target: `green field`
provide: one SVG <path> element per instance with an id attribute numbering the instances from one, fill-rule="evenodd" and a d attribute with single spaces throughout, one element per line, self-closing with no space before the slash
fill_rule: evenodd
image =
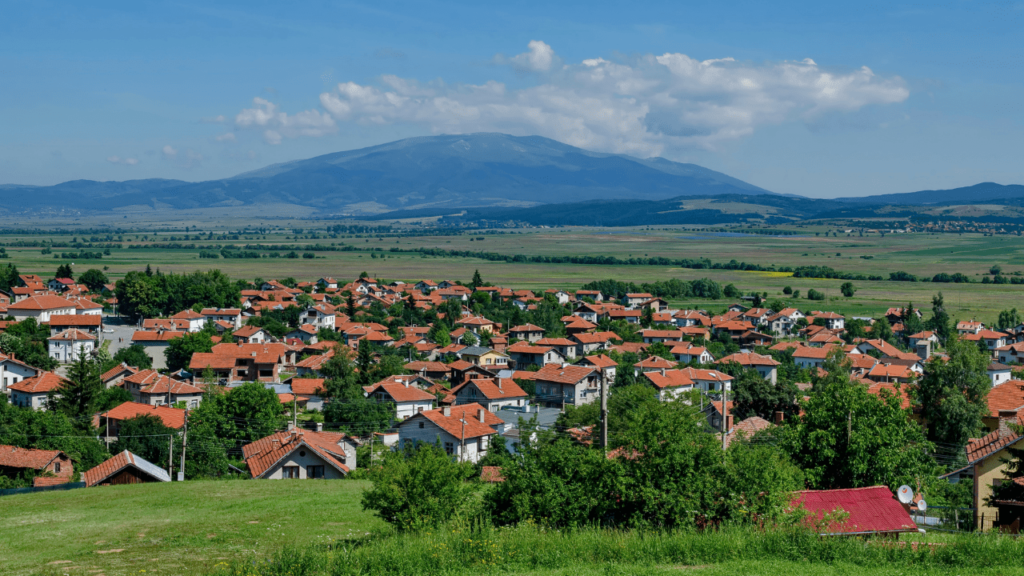
<path id="1" fill-rule="evenodd" d="M 781 273 L 683 269 L 669 266 L 623 266 L 495 262 L 471 257 L 428 257 L 416 253 L 386 253 L 388 258 L 372 258 L 368 252 L 317 251 L 316 258 L 199 259 L 198 249 L 186 250 L 114 248 L 103 260 L 76 260 L 75 270 L 102 267 L 114 279 L 149 265 L 169 273 L 218 268 L 234 278 L 282 278 L 315 279 L 325 275 L 348 280 L 365 271 L 377 278 L 406 280 L 433 279 L 468 280 L 477 268 L 488 282 L 513 288 L 542 289 L 554 287 L 572 289 L 590 281 L 609 278 L 640 283 L 671 278 L 690 279 L 706 277 L 735 285 L 743 291 L 769 292 L 769 298 L 778 297 L 787 284 L 805 295 L 811 287 L 828 294 L 828 302 L 793 301 L 801 309 L 827 308 L 849 315 L 875 315 L 892 306 L 904 306 L 909 302 L 926 309 L 934 292 L 943 291 L 947 308 L 955 317 L 993 321 L 1000 310 L 1016 307 L 1024 285 L 980 285 L 980 281 L 993 265 L 1001 266 L 1004 274 L 1024 273 L 1024 241 L 1017 236 L 970 234 L 886 234 L 823 236 L 832 226 L 778 227 L 799 234 L 794 236 L 724 235 L 678 227 L 653 229 L 524 229 L 489 233 L 474 231 L 449 236 L 352 237 L 326 238 L 322 231 L 334 221 L 248 219 L 204 220 L 198 217 L 189 220 L 129 221 L 60 220 L 49 223 L 69 230 L 89 226 L 122 226 L 133 231 L 124 235 L 123 245 L 167 243 L 172 235 L 180 239 L 183 226 L 194 226 L 189 242 L 222 246 L 255 243 L 295 246 L 300 253 L 305 244 L 319 243 L 360 248 L 402 249 L 431 248 L 545 256 L 582 255 L 632 257 L 704 258 L 723 263 L 733 260 L 767 266 L 827 265 L 839 271 L 887 277 L 890 272 L 902 271 L 928 278 L 939 272 L 963 273 L 979 282 L 972 284 L 944 284 L 873 281 L 855 281 L 858 291 L 852 300 L 840 297 L 841 280 L 793 279 Z M 9 246 L 21 240 L 68 242 L 82 236 L 46 233 L 26 235 L 6 234 L 0 237 L 18 270 L 50 277 L 61 260 L 36 248 Z M 269 227 L 265 235 L 243 234 L 236 240 L 207 240 L 206 233 L 238 230 L 247 225 Z M 672 302 L 677 306 L 724 307 L 726 302 Z M 310 240 L 309 233 L 320 230 L 318 238 Z M 196 231 L 205 233 L 200 240 L 194 240 Z M 297 238 L 292 229 L 304 231 Z M 57 253 L 74 249 L 54 248 Z"/>
<path id="2" fill-rule="evenodd" d="M 304 546 L 325 538 L 344 538 L 382 527 L 380 522 L 360 508 L 359 495 L 367 483 L 358 481 L 314 482 L 198 481 L 192 482 L 115 486 L 9 496 L 0 498 L 0 526 L 4 526 L 0 544 L 0 573 L 9 576 L 28 574 L 116 575 L 139 574 L 190 574 L 212 571 L 217 563 L 263 557 L 291 544 Z"/>

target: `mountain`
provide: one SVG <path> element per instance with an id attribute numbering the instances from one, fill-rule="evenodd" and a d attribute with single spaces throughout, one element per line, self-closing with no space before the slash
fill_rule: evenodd
<path id="1" fill-rule="evenodd" d="M 987 182 L 966 187 L 944 190 L 929 190 L 914 192 L 843 198 L 837 200 L 844 202 L 866 204 L 891 205 L 931 205 L 954 204 L 976 204 L 988 202 L 1017 205 L 1024 201 L 1024 185 L 1003 185 Z"/>
<path id="2" fill-rule="evenodd" d="M 278 164 L 224 179 L 193 183 L 160 179 L 119 182 L 72 181 L 49 187 L 8 185 L 0 186 L 0 204 L 12 210 L 67 209 L 106 211 L 131 206 L 177 209 L 283 203 L 317 208 L 330 213 L 370 214 L 405 209 L 511 206 L 526 207 L 539 204 L 601 200 L 660 200 L 678 196 L 732 194 L 758 195 L 772 192 L 700 166 L 674 162 L 660 158 L 640 159 L 624 155 L 596 153 L 538 136 L 521 137 L 492 133 L 411 138 L 377 146 Z"/>

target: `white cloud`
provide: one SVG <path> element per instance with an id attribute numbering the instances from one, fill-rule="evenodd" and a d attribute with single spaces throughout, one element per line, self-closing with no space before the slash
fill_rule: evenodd
<path id="1" fill-rule="evenodd" d="M 271 144 L 279 144 L 284 137 L 291 138 L 302 136 L 321 136 L 334 133 L 337 127 L 334 119 L 331 115 L 314 110 L 305 111 L 292 115 L 279 111 L 276 104 L 261 98 L 257 97 L 253 99 L 254 107 L 242 110 L 235 118 L 234 124 L 238 128 L 264 128 L 264 139 Z"/>
<path id="2" fill-rule="evenodd" d="M 170 145 L 165 145 L 162 149 L 163 156 L 167 159 L 174 159 L 178 156 L 178 151 Z"/>
<path id="3" fill-rule="evenodd" d="M 111 156 L 107 158 L 108 162 L 115 164 L 121 164 L 126 165 L 133 166 L 138 164 L 138 159 L 134 158 L 122 158 L 118 156 Z"/>
<path id="4" fill-rule="evenodd" d="M 378 125 L 403 124 L 422 126 L 437 134 L 488 131 L 542 135 L 585 148 L 644 156 L 665 155 L 690 147 L 715 148 L 719 143 L 748 136 L 760 127 L 790 122 L 814 122 L 828 114 L 851 113 L 869 106 L 903 102 L 910 94 L 901 77 L 878 77 L 868 68 L 841 72 L 826 70 L 812 60 L 754 63 L 741 63 L 728 58 L 697 60 L 680 53 L 638 56 L 618 61 L 595 58 L 564 65 L 551 47 L 540 41 L 531 41 L 528 51 L 512 58 L 496 57 L 494 62 L 537 73 L 537 84 L 513 90 L 496 80 L 477 85 L 448 84 L 440 79 L 426 83 L 386 74 L 371 86 L 342 81 L 334 90 L 320 94 L 321 111 L 309 110 L 290 116 L 278 110 L 275 104 L 256 97 L 253 108 L 240 112 L 234 120 L 237 128 L 263 128 L 265 141 L 278 144 L 284 137 L 317 136 L 336 132 L 338 122 Z"/>
<path id="5" fill-rule="evenodd" d="M 232 142 L 236 141 L 236 137 L 233 132 L 229 132 L 224 134 L 219 135 L 214 138 L 217 141 L 228 141 Z"/>
<path id="6" fill-rule="evenodd" d="M 172 162 L 183 168 L 192 168 L 198 165 L 202 162 L 203 158 L 202 154 L 190 148 L 181 151 L 169 145 L 165 145 L 160 151 L 164 159 Z"/>

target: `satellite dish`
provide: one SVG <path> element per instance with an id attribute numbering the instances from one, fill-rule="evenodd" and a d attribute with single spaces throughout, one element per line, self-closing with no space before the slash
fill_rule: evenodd
<path id="1" fill-rule="evenodd" d="M 904 504 L 909 504 L 912 502 L 913 492 L 912 488 L 907 485 L 903 485 L 898 488 L 897 495 L 899 501 Z"/>
<path id="2" fill-rule="evenodd" d="M 922 512 L 928 511 L 927 510 L 927 505 L 925 500 L 921 499 L 917 504 L 918 510 Z"/>

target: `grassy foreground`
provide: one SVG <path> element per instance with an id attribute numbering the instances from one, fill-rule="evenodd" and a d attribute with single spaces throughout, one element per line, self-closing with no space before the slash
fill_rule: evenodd
<path id="1" fill-rule="evenodd" d="M 0 574 L 7 576 L 31 574 L 111 575 L 142 574 L 194 574 L 211 570 L 219 562 L 233 562 L 243 558 L 264 558 L 288 546 L 305 546 L 322 538 L 345 538 L 380 528 L 383 524 L 360 508 L 359 495 L 368 484 L 361 481 L 307 482 L 204 481 L 176 483 L 116 486 L 0 497 Z"/>
<path id="2" fill-rule="evenodd" d="M 211 574 L 238 576 L 448 575 L 499 574 L 666 574 L 692 570 L 704 574 L 939 574 L 1024 574 L 1024 541 L 996 535 L 913 535 L 902 542 L 848 538 L 820 538 L 804 530 L 786 529 L 764 532 L 749 528 L 730 528 L 713 532 L 649 533 L 607 530 L 550 531 L 532 525 L 506 529 L 448 530 L 422 534 L 372 536 L 359 542 L 320 543 L 306 548 L 288 548 L 268 560 L 215 567 Z"/>

